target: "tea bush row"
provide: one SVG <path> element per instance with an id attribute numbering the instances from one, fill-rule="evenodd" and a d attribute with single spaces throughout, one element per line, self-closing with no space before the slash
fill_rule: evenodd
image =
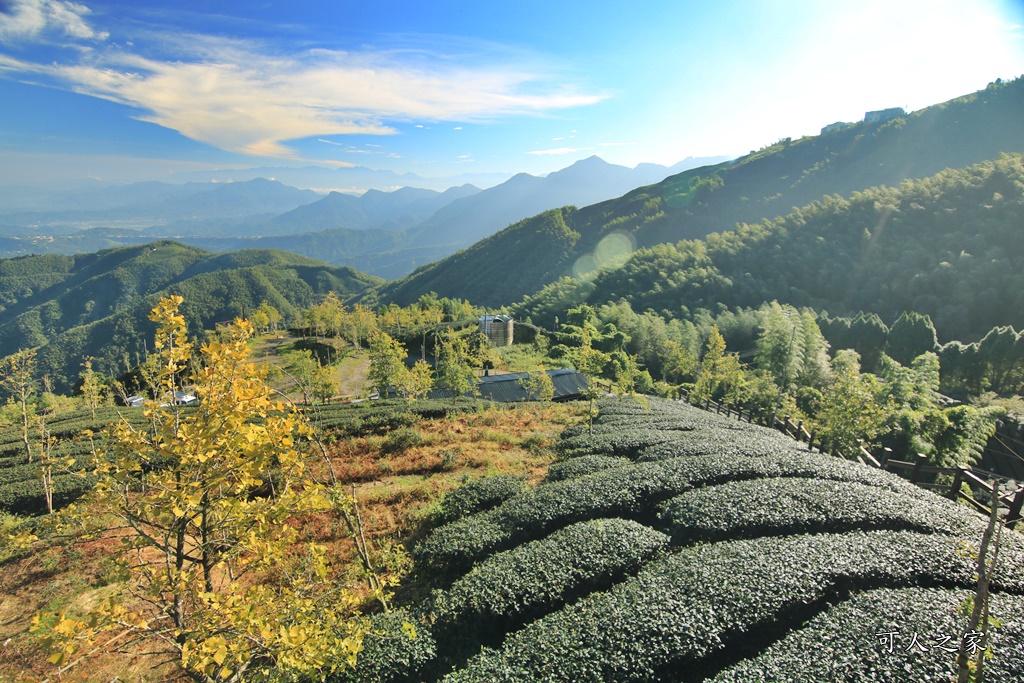
<path id="1" fill-rule="evenodd" d="M 34 515 L 47 513 L 47 509 L 41 480 L 37 478 L 4 484 L 0 484 L 0 510 L 15 514 Z M 60 474 L 53 477 L 53 508 L 59 509 L 75 501 L 94 487 L 96 479 L 93 475 Z"/>
<path id="2" fill-rule="evenodd" d="M 634 573 L 648 560 L 668 544 L 668 536 L 635 522 L 619 519 L 599 519 L 575 524 L 559 530 L 547 537 L 492 556 L 457 581 L 449 589 L 435 593 L 432 611 L 441 629 L 446 632 L 461 631 L 471 633 L 473 638 L 483 638 L 480 631 L 503 633 L 516 624 L 524 623 L 595 590 L 606 588 L 625 575 Z"/>
<path id="3" fill-rule="evenodd" d="M 450 683 L 476 681 L 633 681 L 674 680 L 702 669 L 715 669 L 725 652 L 763 634 L 785 633 L 801 626 L 810 614 L 853 592 L 875 589 L 938 585 L 971 588 L 975 582 L 973 561 L 958 545 L 958 539 L 949 536 L 885 531 L 767 538 L 698 545 L 648 565 L 635 577 L 536 621 L 506 638 L 501 650 L 484 649 L 466 668 L 447 677 Z M 994 590 L 1024 594 L 1024 546 L 1018 541 L 1005 545 L 1007 571 L 998 577 Z"/>
<path id="4" fill-rule="evenodd" d="M 441 525 L 491 508 L 508 499 L 525 491 L 527 487 L 524 480 L 514 475 L 496 475 L 471 481 L 445 495 L 435 516 L 435 521 Z"/>
<path id="5" fill-rule="evenodd" d="M 569 458 L 584 454 L 593 454 L 626 457 L 634 460 L 643 449 L 672 440 L 675 433 L 662 430 L 636 426 L 631 428 L 618 428 L 610 432 L 591 435 L 587 434 L 560 440 L 555 444 L 555 449 L 560 458 Z"/>
<path id="6" fill-rule="evenodd" d="M 765 434 L 743 431 L 729 431 L 718 428 L 688 433 L 644 448 L 635 456 L 637 461 L 644 462 L 699 455 L 723 455 L 732 454 L 753 457 L 762 457 L 785 453 L 809 453 L 806 449 L 793 440 L 777 432 Z"/>
<path id="7" fill-rule="evenodd" d="M 357 436 L 371 434 L 383 435 L 404 427 L 412 427 L 425 419 L 436 419 L 458 414 L 474 413 L 493 405 L 489 402 L 468 398 L 461 398 L 456 401 L 448 400 L 427 400 L 409 401 L 394 399 L 353 404 L 330 404 L 304 410 L 311 422 L 322 429 L 348 436 Z"/>
<path id="8" fill-rule="evenodd" d="M 584 455 L 552 464 L 549 468 L 545 481 L 550 482 L 576 478 L 615 467 L 630 465 L 632 461 L 627 458 L 601 455 Z"/>
<path id="9" fill-rule="evenodd" d="M 436 652 L 436 643 L 429 631 L 421 625 L 407 612 L 399 610 L 391 613 L 374 615 L 370 619 L 370 632 L 363 638 L 362 650 L 358 655 L 355 668 L 344 666 L 326 679 L 331 683 L 409 683 L 422 680 L 419 673 L 423 667 L 434 659 Z M 413 627 L 411 632 L 407 624 Z"/>
<path id="10" fill-rule="evenodd" d="M 671 534 L 674 544 L 688 544 L 767 535 L 838 532 L 854 529 L 900 529 L 931 533 L 960 533 L 975 531 L 980 535 L 985 523 L 974 513 L 908 483 L 899 487 L 899 492 L 858 483 L 796 478 L 767 478 L 732 482 L 686 492 L 668 501 L 660 517 L 661 527 Z"/>
<path id="11" fill-rule="evenodd" d="M 623 517 L 641 520 L 653 519 L 658 504 L 691 489 L 738 480 L 771 477 L 797 477 L 856 482 L 901 491 L 899 479 L 890 474 L 824 455 L 807 453 L 787 453 L 772 457 L 754 458 L 742 456 L 697 456 L 617 467 L 577 478 L 547 483 L 505 502 L 493 510 L 468 517 L 435 529 L 414 551 L 417 560 L 441 571 L 462 571 L 484 556 L 545 535 L 566 524 L 602 517 Z"/>
<path id="12" fill-rule="evenodd" d="M 923 683 L 955 680 L 957 676 L 956 653 L 948 649 L 961 647 L 966 621 L 961 609 L 974 595 L 973 591 L 919 588 L 874 590 L 859 594 L 811 619 L 805 626 L 788 634 L 759 653 L 723 670 L 709 680 L 715 683 L 757 683 L 768 680 L 803 681 L 856 681 L 877 680 Z M 986 681 L 1024 681 L 1024 658 L 1019 651 L 1024 638 L 1024 597 L 1004 594 L 991 597 L 992 614 L 1001 624 L 988 630 L 987 638 L 993 657 L 985 663 Z"/>

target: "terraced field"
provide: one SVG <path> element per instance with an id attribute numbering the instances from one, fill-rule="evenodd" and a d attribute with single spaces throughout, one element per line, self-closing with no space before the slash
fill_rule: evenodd
<path id="1" fill-rule="evenodd" d="M 670 401 L 603 400 L 591 435 L 586 426 L 567 429 L 558 446 L 562 457 L 541 485 L 523 492 L 509 487 L 505 496 L 462 496 L 485 507 L 437 528 L 414 549 L 421 572 L 440 581 L 431 598 L 409 608 L 420 620 L 418 639 L 403 642 L 385 629 L 371 639 L 352 680 L 441 680 L 451 683 L 502 681 L 955 681 L 956 655 L 967 624 L 965 610 L 977 586 L 972 548 L 979 547 L 986 521 L 971 510 L 925 491 L 889 473 L 815 453 L 777 433 Z M 1004 530 L 993 591 L 986 681 L 1024 681 L 1024 537 Z"/>

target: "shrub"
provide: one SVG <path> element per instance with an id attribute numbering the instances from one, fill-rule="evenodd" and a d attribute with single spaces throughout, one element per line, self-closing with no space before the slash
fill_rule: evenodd
<path id="1" fill-rule="evenodd" d="M 471 633 L 474 639 L 487 639 L 489 634 L 501 634 L 594 590 L 606 588 L 626 574 L 634 573 L 659 550 L 668 544 L 667 536 L 635 522 L 618 519 L 599 519 L 572 525 L 559 530 L 547 537 L 492 556 L 453 584 L 449 590 L 436 592 L 432 610 L 443 631 Z"/>
<path id="2" fill-rule="evenodd" d="M 437 523 L 443 524 L 489 509 L 526 490 L 526 483 L 520 478 L 513 475 L 498 475 L 482 478 L 469 482 L 447 494 L 441 501 L 435 519 Z"/>
<path id="3" fill-rule="evenodd" d="M 363 650 L 358 654 L 355 668 L 340 668 L 327 680 L 333 683 L 410 683 L 421 680 L 419 673 L 425 665 L 435 658 L 436 650 L 435 642 L 428 630 L 403 611 L 397 611 L 386 614 L 379 614 L 371 617 L 371 631 L 362 639 Z M 413 625 L 414 638 L 406 624 Z"/>
<path id="4" fill-rule="evenodd" d="M 848 681 L 883 680 L 911 683 L 927 683 L 956 679 L 956 655 L 934 646 L 946 635 L 951 639 L 944 647 L 958 647 L 965 622 L 959 607 L 973 596 L 973 592 L 936 589 L 911 588 L 868 591 L 816 616 L 803 627 L 790 633 L 755 656 L 723 670 L 710 680 L 716 683 L 755 683 L 767 680 L 805 681 L 843 680 Z M 987 634 L 994 658 L 986 663 L 987 681 L 1024 681 L 1024 660 L 1017 651 L 1024 640 L 1024 596 L 1000 595 L 992 600 L 993 616 L 1003 622 Z M 914 634 L 928 651 L 907 650 L 913 643 Z M 878 634 L 893 633 L 892 652 Z"/>
<path id="5" fill-rule="evenodd" d="M 970 588 L 975 583 L 973 561 L 959 548 L 955 537 L 884 531 L 747 540 L 695 546 L 647 566 L 636 577 L 536 621 L 505 639 L 501 650 L 486 649 L 463 669 L 446 678 L 448 682 L 545 680 L 556 681 L 604 680 L 629 681 L 699 679 L 701 671 L 714 670 L 730 647 L 741 647 L 752 638 L 781 634 L 800 626 L 807 618 L 853 591 L 938 584 Z M 995 590 L 1024 590 L 1024 544 L 1016 540 L 1008 550 L 1007 568 Z"/>
<path id="6" fill-rule="evenodd" d="M 632 461 L 626 458 L 600 455 L 585 455 L 552 464 L 549 468 L 545 481 L 550 482 L 576 478 L 604 470 L 631 464 Z"/>
<path id="7" fill-rule="evenodd" d="M 34 479 L 0 484 L 0 509 L 16 514 L 43 514 L 47 512 L 42 483 L 38 477 Z M 59 474 L 53 476 L 53 506 L 55 510 L 64 507 L 78 499 L 94 487 L 96 480 L 94 475 Z"/>
<path id="8" fill-rule="evenodd" d="M 419 445 L 423 442 L 423 436 L 415 427 L 402 427 L 388 434 L 381 448 L 382 452 L 389 454 L 398 453 L 402 452 Z"/>
<path id="9" fill-rule="evenodd" d="M 419 561 L 445 571 L 461 571 L 486 555 L 547 534 L 566 524 L 602 517 L 623 517 L 644 521 L 653 520 L 659 503 L 691 489 L 737 480 L 770 477 L 797 477 L 856 482 L 901 491 L 900 479 L 891 474 L 820 454 L 804 453 L 786 453 L 773 457 L 754 458 L 743 456 L 698 456 L 623 466 L 572 479 L 547 483 L 505 502 L 493 510 L 465 518 L 438 528 L 414 549 Z"/>
<path id="10" fill-rule="evenodd" d="M 980 538 L 982 523 L 977 517 L 952 503 L 908 483 L 898 492 L 853 482 L 842 482 L 797 478 L 770 478 L 730 482 L 687 492 L 669 501 L 661 515 L 662 528 L 671 534 L 674 545 L 769 535 L 847 531 L 853 529 L 900 529 L 931 533 L 950 533 L 977 530 Z"/>

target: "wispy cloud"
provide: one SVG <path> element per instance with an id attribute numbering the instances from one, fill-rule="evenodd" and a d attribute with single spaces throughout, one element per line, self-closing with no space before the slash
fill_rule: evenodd
<path id="1" fill-rule="evenodd" d="M 394 152 L 382 149 L 380 145 L 366 143 L 364 146 L 370 149 L 358 148 L 348 144 L 326 139 L 318 138 L 318 142 L 342 148 L 346 153 L 355 154 L 378 155 L 396 159 L 402 158 L 402 156 Z"/>
<path id="2" fill-rule="evenodd" d="M 95 31 L 86 19 L 92 11 L 84 5 L 64 0 L 13 0 L 6 9 L 0 8 L 0 40 L 7 42 L 30 39 L 38 39 L 52 35 L 58 35 L 69 38 L 83 40 L 105 40 L 108 36 L 107 32 Z"/>
<path id="3" fill-rule="evenodd" d="M 532 155 L 560 155 L 577 152 L 593 150 L 589 147 L 578 148 L 570 147 L 562 147 L 553 149 L 528 151 L 528 153 Z"/>
<path id="4" fill-rule="evenodd" d="M 29 73 L 80 93 L 137 108 L 137 118 L 174 130 L 190 138 L 225 150 L 258 156 L 295 157 L 287 141 L 324 136 L 395 134 L 397 122 L 485 122 L 508 116 L 535 115 L 597 103 L 605 96 L 581 91 L 544 74 L 511 66 L 477 66 L 470 60 L 459 63 L 419 51 L 412 55 L 400 51 L 284 50 L 237 39 L 178 35 L 164 37 L 162 45 L 172 45 L 174 53 L 158 59 L 123 46 L 103 45 L 66 63 L 29 63 L 12 59 L 0 60 L 0 71 Z M 63 0 L 15 0 L 11 12 L 1 14 L 0 35 L 29 38 L 55 29 L 81 41 L 106 37 L 88 24 L 89 8 Z"/>

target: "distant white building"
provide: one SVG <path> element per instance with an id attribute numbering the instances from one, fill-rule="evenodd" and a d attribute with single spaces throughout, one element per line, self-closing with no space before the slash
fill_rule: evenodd
<path id="1" fill-rule="evenodd" d="M 840 131 L 850 127 L 855 124 L 847 122 L 837 122 L 824 126 L 821 130 L 821 135 L 824 135 Z"/>
<path id="2" fill-rule="evenodd" d="M 866 112 L 864 119 L 864 123 L 879 123 L 906 116 L 905 110 L 900 107 L 895 107 L 882 110 L 872 111 Z"/>
<path id="3" fill-rule="evenodd" d="M 485 335 L 491 342 L 495 346 L 507 346 L 512 345 L 514 333 L 514 324 L 512 316 L 502 315 L 486 315 L 479 318 L 479 331 Z"/>

